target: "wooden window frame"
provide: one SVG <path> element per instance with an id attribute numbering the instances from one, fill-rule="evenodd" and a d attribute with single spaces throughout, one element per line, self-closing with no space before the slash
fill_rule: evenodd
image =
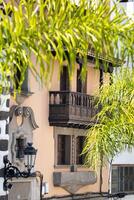
<path id="1" fill-rule="evenodd" d="M 61 71 L 60 76 L 60 91 L 70 91 L 70 87 L 69 76 L 68 67 L 65 65 L 64 65 Z"/>
<path id="2" fill-rule="evenodd" d="M 116 192 L 122 192 L 133 193 L 134 191 L 134 183 L 133 186 L 133 190 L 128 189 L 128 191 L 125 187 L 127 186 L 124 184 L 128 183 L 127 184 L 130 189 L 130 183 L 132 178 L 134 177 L 134 165 L 129 165 L 125 164 L 127 165 L 113 165 L 112 168 L 112 175 L 113 175 L 113 170 L 117 170 L 116 174 L 117 172 L 117 175 L 116 176 L 118 180 L 116 180 L 116 184 L 117 184 L 116 188 L 118 188 Z M 111 179 L 112 177 L 111 189 L 113 190 L 113 185 L 115 184 L 113 180 L 114 180 L 114 177 L 112 176 Z M 130 177 L 130 180 L 127 180 L 127 176 L 125 175 L 126 171 L 125 173 L 126 168 L 128 171 L 128 177 Z M 133 170 L 133 172 L 130 176 L 130 168 L 132 168 Z M 115 191 L 111 191 L 114 192 L 115 192 Z"/>
<path id="3" fill-rule="evenodd" d="M 82 150 L 84 142 L 84 137 L 86 137 L 82 135 L 78 135 L 76 138 L 76 142 L 75 146 L 76 156 L 75 155 L 76 159 L 76 165 L 81 165 L 85 164 L 83 163 L 84 159 L 84 155 L 80 155 L 82 152 Z M 78 148 L 77 143 L 78 138 L 82 138 L 83 139 L 78 142 L 80 142 L 79 145 L 80 145 L 78 150 L 79 152 L 78 154 L 77 151 L 77 146 Z M 78 161 L 79 159 L 79 163 Z M 78 160 L 77 161 L 77 159 L 78 159 Z"/>
<path id="4" fill-rule="evenodd" d="M 25 75 L 25 77 L 21 86 L 21 94 L 23 94 L 27 96 L 27 95 L 32 93 L 30 92 L 29 77 L 29 71 L 27 68 L 24 75 Z M 21 73 L 18 68 L 17 71 L 14 78 L 15 78 L 16 89 L 20 88 L 19 87 L 18 81 L 19 82 L 21 78 Z M 14 87 L 12 81 L 11 84 L 11 93 L 14 93 Z"/>
<path id="5" fill-rule="evenodd" d="M 125 3 L 129 2 L 129 0 L 120 0 L 120 3 Z"/>
<path id="6" fill-rule="evenodd" d="M 70 160 L 71 155 L 70 150 L 71 152 L 71 139 L 72 139 L 70 135 L 58 134 L 57 137 L 57 165 L 70 165 L 71 159 Z"/>
<path id="7" fill-rule="evenodd" d="M 104 78 L 104 74 L 103 69 L 98 70 L 100 71 L 100 79 L 99 77 L 100 88 L 103 84 Z"/>
<path id="8" fill-rule="evenodd" d="M 80 64 L 78 69 L 77 67 L 77 72 L 76 87 L 76 91 L 82 93 L 87 94 L 87 73 L 85 79 L 86 80 L 82 80 L 81 78 L 82 64 Z"/>
<path id="9" fill-rule="evenodd" d="M 63 131 L 62 133 L 58 133 L 57 131 L 54 131 L 54 167 L 57 168 L 69 168 L 73 165 L 77 165 L 79 167 L 84 167 L 83 164 L 76 164 L 76 138 L 80 136 L 84 136 L 84 137 L 86 136 L 83 130 L 83 133 L 77 133 L 77 130 L 76 133 L 71 133 L 69 132 L 70 128 L 66 128 L 67 131 L 68 129 L 68 132 L 64 131 L 66 132 Z M 70 152 L 70 164 L 60 165 L 58 163 L 58 154 L 57 156 L 58 152 L 57 150 L 58 148 L 58 135 L 66 135 L 71 136 Z"/>

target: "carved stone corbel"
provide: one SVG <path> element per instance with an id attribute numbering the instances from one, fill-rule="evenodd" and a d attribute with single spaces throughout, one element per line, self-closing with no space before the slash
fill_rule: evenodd
<path id="1" fill-rule="evenodd" d="M 11 107 L 10 112 L 9 132 L 9 153 L 9 157 L 12 163 L 17 164 L 15 165 L 23 166 L 24 162 L 24 159 L 22 158 L 16 158 L 16 151 L 17 147 L 16 147 L 18 138 L 19 139 L 24 139 L 26 143 L 31 142 L 33 142 L 33 130 L 34 130 L 39 127 L 38 126 L 35 120 L 34 113 L 31 107 L 23 107 L 16 105 L 15 105 Z M 18 118 L 20 118 L 21 123 L 19 125 L 17 119 Z"/>

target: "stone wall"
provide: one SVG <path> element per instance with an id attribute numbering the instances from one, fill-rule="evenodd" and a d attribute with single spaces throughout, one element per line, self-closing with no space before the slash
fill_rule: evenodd
<path id="1" fill-rule="evenodd" d="M 10 95 L 5 92 L 2 92 L 4 93 L 0 95 L 0 196 L 4 196 L 6 194 L 3 187 L 4 177 L 3 179 L 4 175 L 4 165 L 3 160 L 4 156 L 8 155 L 8 149 L 9 133 L 8 135 L 9 129 L 9 105 Z M 0 200 L 3 200 L 4 197 L 0 197 Z"/>

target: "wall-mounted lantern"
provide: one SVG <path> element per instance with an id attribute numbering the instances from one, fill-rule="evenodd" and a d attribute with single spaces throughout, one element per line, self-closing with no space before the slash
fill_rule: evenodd
<path id="1" fill-rule="evenodd" d="M 27 167 L 27 172 L 29 172 L 30 173 L 32 168 L 34 168 L 36 158 L 37 150 L 38 149 L 35 149 L 32 145 L 32 143 L 28 143 L 25 149 L 24 150 L 24 162 L 26 169 Z"/>
<path id="2" fill-rule="evenodd" d="M 22 177 L 24 178 L 28 178 L 28 177 L 36 175 L 35 173 L 31 173 L 32 168 L 34 168 L 35 162 L 37 151 L 32 145 L 32 143 L 28 143 L 24 150 L 24 162 L 26 170 L 21 172 L 16 166 L 12 165 L 13 164 L 9 162 L 11 161 L 9 161 L 7 156 L 4 157 L 4 183 L 3 187 L 4 185 L 4 190 L 6 191 L 12 187 L 12 184 L 11 184 L 7 181 L 10 180 L 15 177 L 16 178 Z"/>

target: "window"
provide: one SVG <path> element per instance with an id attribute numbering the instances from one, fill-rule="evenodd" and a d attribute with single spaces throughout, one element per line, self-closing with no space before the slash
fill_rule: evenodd
<path id="1" fill-rule="evenodd" d="M 120 0 L 120 2 L 128 2 L 130 0 Z"/>
<path id="2" fill-rule="evenodd" d="M 67 128 L 55 127 L 55 165 L 83 165 L 84 163 L 84 155 L 81 155 L 83 148 L 85 136 L 83 136 L 83 132 L 81 135 L 82 130 L 76 129 Z"/>
<path id="3" fill-rule="evenodd" d="M 112 169 L 112 190 L 113 194 L 115 192 L 133 192 L 134 190 L 134 166 L 113 166 Z"/>
<path id="4" fill-rule="evenodd" d="M 28 70 L 28 68 L 25 72 L 24 77 L 25 77 L 23 82 L 21 86 L 21 93 L 25 95 L 27 95 L 30 91 L 28 81 L 28 72 L 29 74 Z M 17 69 L 17 71 L 14 78 L 15 78 L 15 86 L 17 90 L 19 87 L 19 83 L 21 79 L 21 73 L 19 69 Z M 11 85 L 11 92 L 14 92 L 14 87 L 12 82 Z"/>
<path id="5" fill-rule="evenodd" d="M 100 78 L 99 83 L 100 81 L 100 88 L 103 84 L 103 69 L 100 68 Z"/>
<path id="6" fill-rule="evenodd" d="M 60 91 L 65 91 L 63 92 L 68 91 L 70 90 L 69 79 L 68 69 L 67 66 L 63 66 L 62 73 L 61 71 L 60 78 Z M 62 102 L 62 104 L 66 104 L 68 101 L 67 95 L 64 93 L 64 94 L 60 96 L 60 102 Z"/>
<path id="7" fill-rule="evenodd" d="M 28 92 L 28 68 L 25 73 L 25 78 L 22 84 L 21 89 L 23 92 Z M 19 82 L 21 78 L 21 74 L 18 68 L 17 71 L 17 72 L 15 76 L 16 82 L 16 88 L 17 90 L 19 86 Z"/>
<path id="8" fill-rule="evenodd" d="M 69 77 L 68 70 L 67 66 L 63 66 L 63 67 L 60 77 L 60 91 L 69 91 Z"/>
<path id="9" fill-rule="evenodd" d="M 120 0 L 120 2 L 134 2 L 134 0 Z"/>
<path id="10" fill-rule="evenodd" d="M 77 137 L 76 138 L 76 164 L 81 165 L 84 163 L 84 155 L 81 155 L 84 145 L 85 136 L 79 136 Z"/>
<path id="11" fill-rule="evenodd" d="M 88 92 L 87 91 L 87 76 L 84 81 L 83 79 L 82 81 L 81 77 L 81 74 L 82 66 L 81 64 L 79 69 L 77 69 L 77 92 L 84 93 Z"/>
<path id="12" fill-rule="evenodd" d="M 26 143 L 26 139 L 24 138 L 17 138 L 16 141 L 16 158 L 21 159 L 25 158 L 24 157 L 24 150 Z"/>
<path id="13" fill-rule="evenodd" d="M 70 152 L 71 140 L 71 136 L 65 135 L 58 135 L 58 146 L 57 144 L 58 150 L 57 148 L 58 152 L 57 155 L 58 157 L 57 162 L 58 160 L 57 164 L 60 165 L 70 165 Z"/>

